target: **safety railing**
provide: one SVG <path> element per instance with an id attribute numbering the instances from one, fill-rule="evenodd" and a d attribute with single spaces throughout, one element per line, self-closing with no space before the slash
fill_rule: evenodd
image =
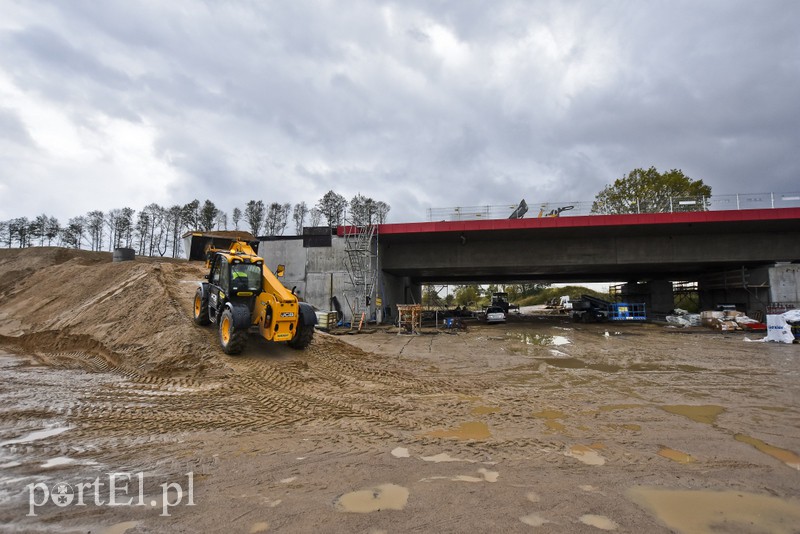
<path id="1" fill-rule="evenodd" d="M 756 193 L 715 195 L 708 197 L 672 197 L 664 199 L 631 199 L 627 206 L 627 213 L 645 213 L 765 209 L 795 207 L 800 207 L 800 192 L 795 193 Z M 427 217 L 430 222 L 510 218 L 512 214 L 520 212 L 520 204 L 507 204 L 505 205 L 461 206 L 445 208 L 427 208 Z M 521 218 L 577 216 L 599 214 L 592 212 L 594 201 L 569 201 L 553 202 L 529 203 Z"/>

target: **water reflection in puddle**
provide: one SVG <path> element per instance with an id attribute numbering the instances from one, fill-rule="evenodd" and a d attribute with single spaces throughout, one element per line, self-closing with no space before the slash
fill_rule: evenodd
<path id="1" fill-rule="evenodd" d="M 558 346 L 571 344 L 571 341 L 567 337 L 555 335 L 555 336 L 540 334 L 535 334 L 524 332 L 510 333 L 510 335 L 518 339 L 527 345 L 542 346 Z"/>
<path id="2" fill-rule="evenodd" d="M 393 484 L 383 484 L 376 487 L 352 492 L 343 495 L 336 499 L 334 503 L 337 510 L 345 512 L 358 513 L 369 513 L 384 510 L 402 510 L 405 506 L 408 500 L 409 492 L 407 488 Z"/>
<path id="3" fill-rule="evenodd" d="M 789 450 L 776 447 L 750 436 L 743 434 L 736 434 L 734 437 L 737 441 L 749 444 L 761 452 L 781 461 L 791 468 L 800 470 L 800 456 Z"/>
<path id="4" fill-rule="evenodd" d="M 580 522 L 586 525 L 595 527 L 601 530 L 610 531 L 616 530 L 618 528 L 618 524 L 612 520 L 604 516 L 592 514 L 586 514 L 579 518 Z"/>
<path id="5" fill-rule="evenodd" d="M 688 454 L 684 452 L 666 447 L 662 447 L 659 451 L 658 454 L 663 457 L 678 463 L 687 464 L 695 462 L 695 458 Z"/>
<path id="6" fill-rule="evenodd" d="M 700 423 L 714 425 L 718 416 L 725 411 L 725 407 L 714 405 L 665 405 L 660 408 L 669 413 L 683 416 Z"/>
<path id="7" fill-rule="evenodd" d="M 796 528 L 800 523 L 800 503 L 765 495 L 733 491 L 679 490 L 669 490 L 647 487 L 634 487 L 627 492 L 628 497 L 637 504 L 650 512 L 669 528 L 682 533 L 710 534 L 722 532 L 765 532 L 790 534 L 797 532 Z"/>
<path id="8" fill-rule="evenodd" d="M 576 459 L 587 465 L 600 466 L 605 465 L 605 458 L 596 450 L 597 446 L 593 447 L 578 444 L 572 446 L 565 452 L 565 456 L 571 457 Z"/>
<path id="9" fill-rule="evenodd" d="M 0 446 L 4 446 L 14 444 L 20 444 L 38 440 L 57 435 L 69 430 L 70 427 L 67 426 L 63 427 L 59 427 L 46 429 L 35 431 L 21 437 L 0 442 Z"/>
<path id="10" fill-rule="evenodd" d="M 565 426 L 557 420 L 560 419 L 565 419 L 568 417 L 565 413 L 554 410 L 545 410 L 533 413 L 532 415 L 537 418 L 545 420 L 545 426 L 551 430 L 560 432 L 565 430 Z"/>
<path id="11" fill-rule="evenodd" d="M 486 423 L 480 422 L 465 422 L 454 429 L 438 430 L 427 433 L 426 435 L 431 437 L 448 438 L 454 438 L 464 440 L 483 440 L 491 437 L 491 433 Z"/>

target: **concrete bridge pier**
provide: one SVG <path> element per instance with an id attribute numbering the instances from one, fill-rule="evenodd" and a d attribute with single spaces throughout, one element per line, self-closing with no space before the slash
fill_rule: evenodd
<path id="1" fill-rule="evenodd" d="M 397 276 L 381 271 L 380 276 L 381 279 L 376 294 L 382 300 L 381 309 L 382 313 L 381 322 L 386 323 L 396 322 L 397 318 L 397 304 L 417 304 L 421 303 L 422 295 L 422 285 L 414 282 L 407 276 Z"/>
<path id="2" fill-rule="evenodd" d="M 670 313 L 674 308 L 674 298 L 672 281 L 667 280 L 651 280 L 646 282 L 640 283 L 636 281 L 631 281 L 623 285 L 621 291 L 622 301 L 631 303 L 634 302 L 643 302 L 646 307 L 646 311 L 648 318 L 653 318 L 662 317 Z"/>

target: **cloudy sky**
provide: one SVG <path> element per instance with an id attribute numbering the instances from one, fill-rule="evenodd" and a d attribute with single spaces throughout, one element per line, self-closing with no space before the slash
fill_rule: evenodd
<path id="1" fill-rule="evenodd" d="M 47 2 L 0 0 L 0 220 L 46 213 L 62 220 L 96 209 L 182 204 L 207 197 L 227 212 L 252 200 L 313 204 L 330 188 L 349 198 L 359 192 L 391 205 L 390 221 L 426 220 L 426 208 L 592 199 L 599 190 L 636 167 L 678 168 L 722 192 L 800 191 L 800 1 L 639 1 L 322 1 L 89 1 Z"/>

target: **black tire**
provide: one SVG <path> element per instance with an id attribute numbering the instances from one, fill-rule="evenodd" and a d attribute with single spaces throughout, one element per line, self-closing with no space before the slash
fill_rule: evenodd
<path id="1" fill-rule="evenodd" d="M 203 294 L 202 289 L 198 288 L 194 298 L 193 311 L 193 319 L 196 325 L 205 326 L 210 323 L 207 298 L 203 298 Z"/>
<path id="2" fill-rule="evenodd" d="M 295 337 L 286 344 L 290 347 L 297 350 L 303 350 L 307 348 L 313 339 L 314 329 L 314 325 L 307 325 L 302 322 L 302 316 L 297 325 L 297 331 Z"/>
<path id="3" fill-rule="evenodd" d="M 244 350 L 248 335 L 246 330 L 239 330 L 234 327 L 234 318 L 230 309 L 225 309 L 219 320 L 219 338 L 220 344 L 224 352 L 229 355 L 238 355 Z"/>

